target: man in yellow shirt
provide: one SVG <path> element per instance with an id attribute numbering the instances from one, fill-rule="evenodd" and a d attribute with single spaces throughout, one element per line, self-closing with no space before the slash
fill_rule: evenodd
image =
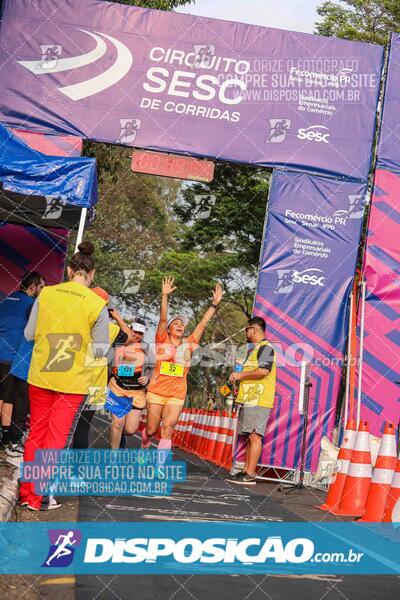
<path id="1" fill-rule="evenodd" d="M 239 372 L 233 372 L 229 377 L 232 384 L 240 383 L 236 402 L 241 405 L 238 420 L 238 434 L 247 435 L 245 466 L 243 471 L 227 478 L 230 482 L 243 485 L 254 485 L 256 481 L 256 468 L 262 452 L 262 442 L 265 432 L 269 416 L 274 404 L 276 380 L 276 362 L 274 349 L 265 338 L 266 323 L 262 317 L 252 317 L 248 322 L 246 329 L 247 342 L 252 345 L 244 362 L 243 369 Z"/>

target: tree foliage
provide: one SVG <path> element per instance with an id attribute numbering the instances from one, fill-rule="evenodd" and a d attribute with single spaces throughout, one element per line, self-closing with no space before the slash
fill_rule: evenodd
<path id="1" fill-rule="evenodd" d="M 339 2 L 326 1 L 317 9 L 317 13 L 322 17 L 322 22 L 316 24 L 316 32 L 325 36 L 331 36 L 360 41 L 373 42 L 382 44 L 387 42 L 391 31 L 398 31 L 400 27 L 400 2 L 396 0 L 343 0 Z"/>
<path id="2" fill-rule="evenodd" d="M 170 11 L 183 5 L 192 3 L 195 0 L 107 0 L 110 1 L 115 1 L 119 3 L 136 6 L 161 10 Z"/>

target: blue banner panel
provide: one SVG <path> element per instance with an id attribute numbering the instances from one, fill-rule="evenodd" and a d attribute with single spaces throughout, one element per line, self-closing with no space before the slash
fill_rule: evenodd
<path id="1" fill-rule="evenodd" d="M 3 11 L 0 42 L 1 73 L 0 120 L 11 126 L 43 132 L 64 133 L 107 142 L 268 166 L 282 165 L 364 179 L 369 171 L 383 55 L 381 46 L 168 12 L 140 8 L 96 0 L 6 0 Z"/>
<path id="2" fill-rule="evenodd" d="M 0 180 L 5 190 L 28 195 L 37 195 L 53 197 L 60 197 L 69 204 L 81 207 L 91 207 L 97 203 L 97 181 L 96 162 L 93 158 L 70 156 L 48 156 L 32 148 L 0 124 Z"/>
<path id="3" fill-rule="evenodd" d="M 7 574 L 277 574 L 400 574 L 400 531 L 391 524 L 313 523 L 258 523 L 206 522 L 202 523 L 76 522 L 36 523 L 0 523 L 0 547 L 2 551 L 0 573 Z"/>
<path id="4" fill-rule="evenodd" d="M 276 348 L 278 357 L 276 406 L 267 428 L 261 464 L 278 466 L 297 467 L 299 463 L 303 418 L 299 413 L 298 402 L 300 367 L 303 360 L 311 363 L 311 378 L 313 386 L 311 392 L 307 444 L 306 467 L 315 471 L 322 435 L 331 435 L 334 423 L 336 402 L 341 378 L 348 317 L 348 299 L 354 275 L 366 201 L 367 188 L 364 184 L 347 182 L 293 172 L 275 171 L 271 185 L 264 242 L 262 252 L 256 296 L 255 312 L 267 320 L 267 337 Z"/>

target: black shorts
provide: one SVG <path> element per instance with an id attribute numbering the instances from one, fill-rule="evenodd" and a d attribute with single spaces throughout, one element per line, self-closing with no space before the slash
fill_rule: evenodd
<path id="1" fill-rule="evenodd" d="M 14 376 L 10 374 L 11 363 L 0 363 L 0 398 L 3 402 L 13 404 L 14 398 L 14 384 L 15 380 Z"/>

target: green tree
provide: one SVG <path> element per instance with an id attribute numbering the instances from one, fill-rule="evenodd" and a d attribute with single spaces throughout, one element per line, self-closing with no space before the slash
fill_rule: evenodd
<path id="1" fill-rule="evenodd" d="M 115 181 L 110 174 L 106 174 L 99 188 L 100 201 L 95 221 L 87 231 L 86 238 L 92 241 L 96 248 L 96 283 L 109 291 L 112 295 L 120 297 L 121 302 L 135 310 L 147 299 L 144 295 L 131 289 L 136 280 L 140 287 L 143 278 L 148 271 L 156 267 L 160 255 L 174 245 L 176 223 L 171 219 L 171 208 L 181 184 L 174 180 L 132 173 L 126 166 L 116 169 L 117 177 Z"/>
<path id="2" fill-rule="evenodd" d="M 183 310 L 193 316 L 190 325 L 194 325 L 206 308 L 210 298 L 210 291 L 218 280 L 223 284 L 226 294 L 220 310 L 203 338 L 200 363 L 192 366 L 188 383 L 189 397 L 192 405 L 205 407 L 210 399 L 222 407 L 223 399 L 218 388 L 227 381 L 228 374 L 232 367 L 232 346 L 244 343 L 243 328 L 252 310 L 268 192 L 270 174 L 267 170 L 218 162 L 213 182 L 184 185 L 173 207 L 176 221 L 176 240 L 174 248 L 163 253 L 154 269 L 149 270 L 142 289 L 147 303 L 153 304 L 154 310 L 158 310 L 160 281 L 166 274 L 174 276 L 178 290 L 171 300 L 171 312 Z M 214 351 L 215 343 L 218 349 L 216 356 Z"/>
<path id="3" fill-rule="evenodd" d="M 326 36 L 332 36 L 360 41 L 373 42 L 382 44 L 387 42 L 391 31 L 397 31 L 400 27 L 400 4 L 398 0 L 343 0 L 339 2 L 326 1 L 317 9 L 317 13 L 322 17 L 322 22 L 316 24 L 316 33 Z"/>

